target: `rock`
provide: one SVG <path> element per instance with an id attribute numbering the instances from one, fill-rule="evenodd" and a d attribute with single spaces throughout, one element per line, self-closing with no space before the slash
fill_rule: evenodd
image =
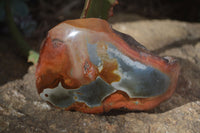
<path id="1" fill-rule="evenodd" d="M 200 40 L 200 24 L 196 23 L 188 23 L 176 21 L 166 20 L 150 20 L 152 21 L 146 20 L 141 20 L 143 21 L 117 23 L 113 25 L 113 28 L 122 32 L 130 35 L 135 38 L 135 39 L 146 47 L 150 50 L 157 50 L 164 47 L 173 45 L 175 43 L 185 42 L 189 41 L 190 42 L 198 40 Z"/>
<path id="2" fill-rule="evenodd" d="M 196 133 L 200 131 L 200 61 L 200 40 L 199 42 L 200 34 L 200 24 L 194 24 L 182 22 L 166 20 L 159 21 L 159 20 L 150 21 L 141 21 L 125 23 L 117 23 L 113 26 L 120 29 L 125 32 L 130 34 L 147 47 L 162 56 L 168 55 L 177 57 L 181 66 L 181 71 L 177 88 L 173 96 L 167 101 L 162 103 L 161 105 L 154 109 L 146 112 L 139 112 L 120 110 L 116 111 L 112 111 L 106 114 L 99 115 L 89 114 L 85 114 L 78 112 L 65 111 L 52 107 L 43 101 L 41 99 L 37 93 L 35 85 L 35 76 L 34 78 L 35 67 L 31 66 L 28 73 L 21 79 L 10 82 L 0 87 L 0 133 L 21 133 L 25 132 L 44 133 L 53 133 L 57 132 L 62 133 L 70 132 L 77 133 L 81 132 L 86 133 L 97 133 L 104 132 L 113 133 L 117 132 L 128 133 L 136 132 L 137 133 L 160 133 L 164 132 L 175 133 Z"/>

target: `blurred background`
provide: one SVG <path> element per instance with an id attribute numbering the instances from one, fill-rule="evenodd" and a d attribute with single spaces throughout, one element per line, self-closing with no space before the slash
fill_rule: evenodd
<path id="1" fill-rule="evenodd" d="M 80 18 L 81 13 L 84 6 L 84 0 L 11 0 L 10 6 L 13 14 L 14 21 L 27 42 L 28 42 L 32 49 L 39 51 L 41 41 L 44 39 L 48 30 L 64 20 Z M 200 0 L 118 0 L 119 4 L 114 7 L 114 16 L 107 20 L 111 23 L 134 21 L 146 20 L 153 19 L 166 19 L 183 21 L 195 23 L 200 23 Z M 2 85 L 9 81 L 21 78 L 27 71 L 28 67 L 32 64 L 26 62 L 28 61 L 21 56 L 19 51 L 17 50 L 17 46 L 15 41 L 12 37 L 6 20 L 3 1 L 0 1 L 0 74 L 1 76 L 0 85 Z"/>

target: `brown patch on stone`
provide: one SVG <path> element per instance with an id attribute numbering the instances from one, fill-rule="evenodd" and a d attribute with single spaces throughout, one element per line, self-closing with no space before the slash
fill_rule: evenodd
<path id="1" fill-rule="evenodd" d="M 104 61 L 103 64 L 103 68 L 101 72 L 100 73 L 100 77 L 105 81 L 110 84 L 113 82 L 121 81 L 119 80 L 121 79 L 119 75 L 115 74 L 114 71 L 118 69 L 118 65 L 117 60 L 110 60 L 108 61 Z"/>

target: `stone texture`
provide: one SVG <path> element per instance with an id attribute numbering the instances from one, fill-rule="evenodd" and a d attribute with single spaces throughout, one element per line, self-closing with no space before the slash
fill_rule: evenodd
<path id="1" fill-rule="evenodd" d="M 188 23 L 176 21 L 166 20 L 151 20 L 153 21 L 145 20 L 141 20 L 143 21 L 129 22 L 121 23 L 117 23 L 113 25 L 113 28 L 118 30 L 124 33 L 128 34 L 132 36 L 139 42 L 145 46 L 150 50 L 156 50 L 164 47 L 174 43 L 191 41 L 200 40 L 200 24 L 196 23 Z"/>
<path id="2" fill-rule="evenodd" d="M 117 28 L 124 32 L 128 33 L 134 37 L 148 48 L 162 56 L 168 55 L 177 57 L 181 66 L 181 71 L 177 88 L 173 96 L 167 101 L 162 103 L 161 105 L 154 109 L 146 112 L 139 112 L 120 110 L 116 111 L 112 111 L 106 114 L 99 115 L 85 114 L 78 112 L 65 111 L 51 107 L 48 104 L 41 100 L 36 91 L 35 84 L 35 76 L 34 78 L 35 67 L 33 66 L 29 68 L 29 72 L 21 79 L 10 82 L 0 87 L 0 132 L 3 133 L 53 133 L 57 132 L 62 133 L 101 133 L 99 132 L 108 133 L 114 133 L 118 132 L 125 133 L 180 133 L 198 133 L 200 130 L 200 40 L 200 24 L 193 24 L 175 21 L 166 20 L 158 21 L 159 20 L 150 21 L 144 20 L 146 21 L 141 21 L 125 23 L 116 23 L 113 27 Z"/>

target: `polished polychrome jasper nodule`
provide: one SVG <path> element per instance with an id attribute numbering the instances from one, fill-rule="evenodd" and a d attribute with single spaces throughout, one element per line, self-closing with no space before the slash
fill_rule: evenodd
<path id="1" fill-rule="evenodd" d="M 100 113 L 107 112 L 113 109 L 125 108 L 131 110 L 147 110 L 155 107 L 172 95 L 176 87 L 179 71 L 179 66 L 174 58 L 168 57 L 161 58 L 151 53 L 131 37 L 115 30 L 104 20 L 93 18 L 86 19 L 81 19 L 64 21 L 49 31 L 48 34 L 41 47 L 39 60 L 36 72 L 36 84 L 39 95 L 46 101 L 57 107 L 67 110 L 74 110 L 89 113 Z"/>

